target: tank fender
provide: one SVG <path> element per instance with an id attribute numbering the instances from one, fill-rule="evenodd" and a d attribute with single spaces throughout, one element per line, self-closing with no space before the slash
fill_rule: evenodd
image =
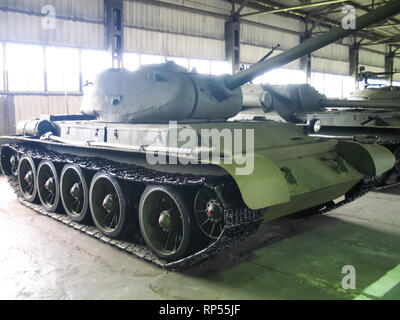
<path id="1" fill-rule="evenodd" d="M 375 144 L 362 144 L 357 142 L 341 141 L 338 144 L 336 151 L 349 163 L 354 167 L 365 175 L 372 176 L 378 176 L 388 171 L 394 167 L 395 162 L 395 158 L 392 152 L 388 149 L 382 146 Z"/>
<path id="2" fill-rule="evenodd" d="M 261 155 L 255 154 L 257 155 L 247 155 L 247 157 L 252 157 L 251 161 L 254 160 L 254 169 L 251 174 L 241 175 L 238 174 L 236 169 L 241 167 L 232 160 L 232 164 L 220 163 L 214 163 L 221 167 L 231 175 L 237 184 L 246 205 L 251 209 L 255 210 L 264 208 L 283 203 L 289 202 L 290 198 L 289 189 L 283 173 L 275 163 L 266 157 Z"/>

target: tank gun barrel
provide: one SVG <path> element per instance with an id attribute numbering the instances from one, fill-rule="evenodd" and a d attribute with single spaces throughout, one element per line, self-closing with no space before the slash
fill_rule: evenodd
<path id="1" fill-rule="evenodd" d="M 369 109 L 378 108 L 396 109 L 400 110 L 400 103 L 396 101 L 369 100 L 344 100 L 328 99 L 324 99 L 320 101 L 320 106 L 328 108 L 365 108 Z"/>
<path id="2" fill-rule="evenodd" d="M 258 76 L 268 71 L 285 65 L 299 58 L 352 34 L 353 34 L 362 29 L 372 25 L 384 19 L 394 15 L 400 12 L 400 1 L 395 0 L 378 9 L 376 9 L 365 15 L 356 18 L 356 29 L 345 29 L 341 26 L 333 28 L 332 30 L 316 38 L 312 38 L 297 46 L 280 54 L 259 63 L 247 69 L 225 78 L 225 85 L 228 89 L 233 90 L 243 85 Z"/>

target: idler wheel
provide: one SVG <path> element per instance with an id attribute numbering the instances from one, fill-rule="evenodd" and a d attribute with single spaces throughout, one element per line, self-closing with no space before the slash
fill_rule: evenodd
<path id="1" fill-rule="evenodd" d="M 121 188 L 116 178 L 106 173 L 99 172 L 93 177 L 90 188 L 89 195 L 89 201 L 92 218 L 97 228 L 105 235 L 109 237 L 114 238 L 120 235 L 124 231 L 127 220 L 127 210 L 126 201 Z"/>
<path id="2" fill-rule="evenodd" d="M 224 210 L 222 205 L 219 200 L 218 196 L 215 191 L 214 191 L 209 188 L 205 187 L 200 189 L 196 195 L 194 203 L 194 209 L 196 220 L 200 229 L 208 238 L 213 239 L 217 239 L 221 235 L 225 225 L 224 216 Z"/>
<path id="3" fill-rule="evenodd" d="M 167 186 L 148 186 L 144 191 L 140 200 L 139 207 L 139 222 L 142 235 L 148 246 L 161 258 L 169 261 L 174 260 L 178 260 L 186 256 L 190 248 L 188 247 L 192 237 L 190 216 L 188 209 L 181 196 L 174 188 Z"/>
<path id="4" fill-rule="evenodd" d="M 20 159 L 18 167 L 18 180 L 21 193 L 25 200 L 32 203 L 37 199 L 36 173 L 36 167 L 34 162 L 32 158 L 28 156 L 24 155 Z"/>
<path id="5" fill-rule="evenodd" d="M 42 160 L 39 165 L 37 172 L 37 188 L 40 201 L 46 211 L 51 212 L 55 212 L 59 208 L 60 200 L 59 177 L 56 169 L 53 163 L 47 160 Z"/>
<path id="6" fill-rule="evenodd" d="M 86 221 L 90 217 L 89 210 L 89 191 L 85 177 L 80 167 L 74 164 L 65 165 L 61 173 L 60 184 L 61 199 L 64 208 L 68 216 L 74 221 L 79 222 Z"/>
<path id="7" fill-rule="evenodd" d="M 16 177 L 18 176 L 19 158 L 17 154 L 13 154 L 10 158 L 10 168 L 12 175 L 16 176 Z"/>

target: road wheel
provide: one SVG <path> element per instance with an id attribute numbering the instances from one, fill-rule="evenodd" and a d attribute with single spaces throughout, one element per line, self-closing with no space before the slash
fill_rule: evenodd
<path id="1" fill-rule="evenodd" d="M 65 165 L 61 173 L 60 186 L 61 198 L 63 206 L 67 214 L 73 221 L 80 222 L 87 221 L 90 216 L 89 209 L 89 190 L 87 184 L 86 179 L 80 167 L 74 164 Z"/>
<path id="2" fill-rule="evenodd" d="M 40 161 L 37 171 L 37 188 L 40 201 L 46 211 L 51 212 L 56 212 L 59 207 L 60 201 L 59 176 L 55 167 L 53 163 L 47 160 Z"/>
<path id="3" fill-rule="evenodd" d="M 18 166 L 18 180 L 21 193 L 25 200 L 32 203 L 36 201 L 37 197 L 36 174 L 36 167 L 34 162 L 32 158 L 25 155 L 20 158 Z"/>
<path id="4" fill-rule="evenodd" d="M 123 233 L 128 226 L 127 209 L 126 200 L 121 188 L 116 178 L 106 173 L 99 172 L 93 177 L 90 188 L 89 195 L 89 201 L 92 218 L 97 228 L 105 235 L 112 238 L 117 237 Z"/>
<path id="5" fill-rule="evenodd" d="M 139 205 L 139 222 L 142 235 L 146 243 L 154 252 L 159 257 L 168 261 L 178 260 L 186 256 L 190 249 L 189 245 L 193 237 L 191 220 L 188 208 L 179 192 L 170 186 L 159 186 L 153 185 L 146 188 L 143 193 Z"/>

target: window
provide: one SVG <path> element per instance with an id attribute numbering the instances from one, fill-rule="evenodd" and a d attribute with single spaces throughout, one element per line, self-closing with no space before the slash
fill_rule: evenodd
<path id="1" fill-rule="evenodd" d="M 250 82 L 253 84 L 263 84 L 264 82 L 264 76 L 262 75 L 260 76 L 259 76 L 255 78 Z"/>
<path id="2" fill-rule="evenodd" d="M 277 85 L 279 84 L 278 77 L 278 69 L 274 69 L 266 73 L 262 76 L 263 80 L 263 83 L 273 85 Z"/>
<path id="3" fill-rule="evenodd" d="M 47 83 L 47 87 L 48 91 L 79 91 L 79 51 L 75 49 L 53 48 L 46 48 L 46 61 Z"/>
<path id="4" fill-rule="evenodd" d="M 197 72 L 197 73 L 204 74 L 210 74 L 210 61 L 206 60 L 194 59 L 190 59 L 189 62 L 189 69 L 191 72 L 194 68 Z"/>
<path id="5" fill-rule="evenodd" d="M 189 67 L 189 59 L 185 58 L 177 57 L 167 57 L 167 60 L 175 62 L 175 64 L 179 65 L 187 69 L 188 71 Z"/>
<path id="6" fill-rule="evenodd" d="M 156 64 L 164 63 L 166 61 L 164 56 L 154 55 L 150 55 L 144 54 L 140 56 L 140 63 L 141 65 Z"/>
<path id="7" fill-rule="evenodd" d="M 318 91 L 322 94 L 326 95 L 327 98 L 336 98 L 341 99 L 348 98 L 355 90 L 355 81 L 351 76 L 347 76 L 331 74 L 325 73 L 313 72 L 311 85 Z"/>
<path id="8" fill-rule="evenodd" d="M 4 71 L 3 67 L 4 63 L 3 56 L 3 46 L 0 42 L 0 91 L 5 90 L 4 85 Z"/>
<path id="9" fill-rule="evenodd" d="M 353 77 L 349 76 L 343 76 L 343 98 L 347 98 L 351 96 L 351 94 L 355 92 L 355 81 Z"/>
<path id="10" fill-rule="evenodd" d="M 6 44 L 6 51 L 8 75 L 9 91 L 44 91 L 44 48 L 39 46 L 16 44 Z"/>
<path id="11" fill-rule="evenodd" d="M 325 89 L 324 84 L 324 74 L 322 73 L 316 72 L 312 72 L 311 77 L 311 84 L 319 93 L 324 94 Z"/>
<path id="12" fill-rule="evenodd" d="M 294 84 L 302 84 L 307 82 L 306 76 L 306 72 L 305 72 L 301 70 L 297 70 L 291 69 L 290 72 L 289 77 L 290 75 L 289 83 Z"/>
<path id="13" fill-rule="evenodd" d="M 216 75 L 228 74 L 232 74 L 232 68 L 230 63 L 225 61 L 211 61 L 211 74 Z"/>
<path id="14" fill-rule="evenodd" d="M 139 54 L 129 53 L 125 53 L 123 56 L 123 65 L 125 69 L 132 71 L 134 71 L 138 69 L 140 64 L 140 59 Z"/>
<path id="15" fill-rule="evenodd" d="M 329 98 L 342 98 L 342 76 L 338 75 L 330 74 L 325 73 L 324 84 L 324 94 Z"/>
<path id="16" fill-rule="evenodd" d="M 388 86 L 389 84 L 389 82 L 385 79 L 368 79 L 368 86 L 369 84 L 372 88 L 373 87 Z"/>
<path id="17" fill-rule="evenodd" d="M 112 67 L 112 59 L 111 54 L 105 51 L 83 50 L 81 53 L 82 78 L 83 86 L 87 82 L 93 82 L 96 76 L 104 70 Z"/>

